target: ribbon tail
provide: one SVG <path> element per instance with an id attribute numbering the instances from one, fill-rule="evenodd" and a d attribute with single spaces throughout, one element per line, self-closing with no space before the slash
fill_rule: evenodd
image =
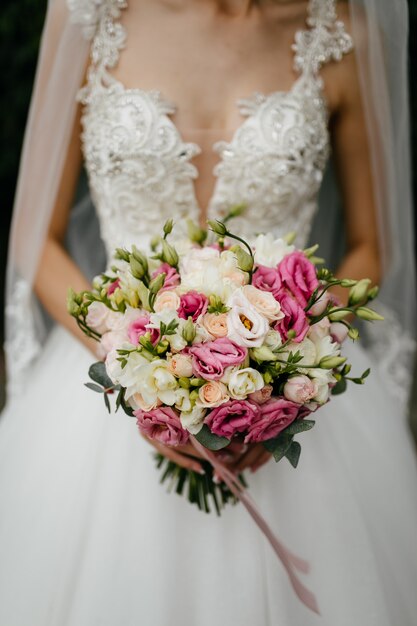
<path id="1" fill-rule="evenodd" d="M 308 589 L 304 585 L 299 579 L 294 569 L 298 569 L 301 572 L 308 573 L 309 569 L 309 564 L 304 560 L 295 555 L 284 546 L 278 539 L 260 512 L 256 504 L 246 491 L 243 486 L 235 475 L 217 459 L 215 455 L 196 440 L 194 436 L 190 436 L 194 446 L 200 454 L 210 462 L 231 491 L 242 503 L 255 522 L 268 540 L 275 553 L 281 561 L 287 573 L 292 586 L 296 594 L 302 603 L 315 613 L 320 614 L 317 601 L 313 593 Z"/>

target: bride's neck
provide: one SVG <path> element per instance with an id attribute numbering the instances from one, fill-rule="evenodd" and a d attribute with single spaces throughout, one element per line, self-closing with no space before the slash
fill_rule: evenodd
<path id="1" fill-rule="evenodd" d="M 164 4 L 174 9 L 182 9 L 193 5 L 212 9 L 217 12 L 235 16 L 244 15 L 248 14 L 253 9 L 262 5 L 282 3 L 287 3 L 292 0 L 162 0 Z"/>

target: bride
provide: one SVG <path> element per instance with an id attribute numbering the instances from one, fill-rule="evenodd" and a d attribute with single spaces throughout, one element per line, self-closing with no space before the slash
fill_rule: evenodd
<path id="1" fill-rule="evenodd" d="M 307 0 L 71 0 L 50 0 L 22 163 L 11 238 L 8 277 L 8 332 L 9 402 L 0 422 L 0 626 L 91 626 L 244 625 L 411 626 L 417 613 L 417 470 L 405 417 L 407 355 L 412 348 L 413 280 L 408 169 L 404 44 L 404 2 Z M 83 386 L 94 348 L 75 326 L 65 310 L 66 288 L 87 289 L 90 284 L 63 244 L 83 153 L 106 251 L 134 243 L 145 249 L 169 216 L 180 226 L 187 215 L 199 221 L 224 216 L 231 205 L 245 201 L 248 210 L 234 221 L 234 230 L 249 238 L 256 232 L 270 232 L 277 237 L 296 229 L 299 247 L 309 238 L 330 146 L 343 202 L 346 246 L 339 274 L 383 283 L 380 301 L 386 317 L 381 337 L 370 336 L 368 353 L 356 345 L 346 346 L 356 373 L 372 365 L 373 371 L 364 388 L 353 387 L 321 409 L 296 471 L 283 462 L 276 466 L 260 446 L 238 451 L 224 462 L 246 471 L 251 494 L 288 547 L 312 564 L 307 584 L 316 594 L 322 617 L 313 614 L 297 599 L 279 562 L 241 505 L 230 507 L 219 518 L 202 514 L 159 485 L 150 442 L 139 436 L 134 423 L 118 414 L 107 415 L 97 397 Z M 319 238 L 341 251 L 342 237 L 336 226 L 331 176 L 326 175 Z M 199 455 L 188 447 L 162 450 L 198 470 Z M 43 319 L 32 292 L 57 323 L 45 340 Z M 78 230 L 78 244 L 82 247 L 86 232 Z M 86 251 L 94 258 L 98 241 Z"/>

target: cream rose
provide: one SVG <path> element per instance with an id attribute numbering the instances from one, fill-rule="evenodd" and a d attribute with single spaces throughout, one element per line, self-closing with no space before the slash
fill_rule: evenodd
<path id="1" fill-rule="evenodd" d="M 193 372 L 192 369 L 192 360 L 191 356 L 184 354 L 173 354 L 168 361 L 168 367 L 169 371 L 177 377 L 191 377 Z"/>
<path id="2" fill-rule="evenodd" d="M 284 314 L 281 310 L 281 307 L 279 303 L 270 292 L 263 291 L 251 285 L 245 285 L 242 289 L 243 294 L 256 310 L 270 322 L 283 319 Z"/>
<path id="3" fill-rule="evenodd" d="M 176 311 L 180 304 L 180 298 L 175 290 L 166 290 L 158 292 L 154 304 L 154 309 L 157 313 L 165 309 L 171 309 Z"/>
<path id="4" fill-rule="evenodd" d="M 262 375 L 255 369 L 249 367 L 247 368 L 241 369 L 231 374 L 228 384 L 228 388 L 231 396 L 235 399 L 245 399 L 250 394 L 260 390 L 265 385 Z"/>
<path id="5" fill-rule="evenodd" d="M 213 313 L 206 313 L 201 320 L 201 324 L 210 335 L 215 338 L 223 337 L 227 336 L 228 329 L 228 325 L 227 321 L 228 317 L 227 313 L 221 313 L 217 314 Z"/>
<path id="6" fill-rule="evenodd" d="M 230 396 L 229 397 L 228 391 L 226 385 L 220 382 L 216 381 L 210 381 L 200 387 L 198 399 L 196 401 L 196 406 L 209 408 L 216 407 L 222 404 L 228 400 Z"/>

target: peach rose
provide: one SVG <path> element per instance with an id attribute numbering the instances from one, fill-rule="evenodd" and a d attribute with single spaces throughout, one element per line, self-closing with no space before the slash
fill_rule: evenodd
<path id="1" fill-rule="evenodd" d="M 177 293 L 173 290 L 166 290 L 158 292 L 156 299 L 155 297 L 154 308 L 155 312 L 159 312 L 164 309 L 170 309 L 177 310 L 180 305 L 180 298 Z"/>
<path id="2" fill-rule="evenodd" d="M 281 310 L 280 304 L 270 292 L 263 291 L 251 285 L 247 285 L 242 288 L 242 292 L 247 299 L 257 311 L 259 313 L 263 316 L 270 322 L 279 320 L 283 318 L 284 314 Z"/>
<path id="3" fill-rule="evenodd" d="M 184 354 L 179 353 L 173 355 L 168 361 L 168 370 L 173 374 L 178 377 L 191 377 L 193 373 L 192 366 L 192 360 L 191 356 Z"/>
<path id="4" fill-rule="evenodd" d="M 216 381 L 210 381 L 203 385 L 199 390 L 199 396 L 196 402 L 196 405 L 202 407 L 216 407 L 226 402 L 229 398 L 226 385 L 220 382 Z"/>
<path id="5" fill-rule="evenodd" d="M 224 337 L 227 335 L 228 330 L 227 317 L 227 313 L 221 313 L 217 314 L 213 313 L 206 313 L 202 318 L 201 322 L 206 331 L 215 338 Z"/>

